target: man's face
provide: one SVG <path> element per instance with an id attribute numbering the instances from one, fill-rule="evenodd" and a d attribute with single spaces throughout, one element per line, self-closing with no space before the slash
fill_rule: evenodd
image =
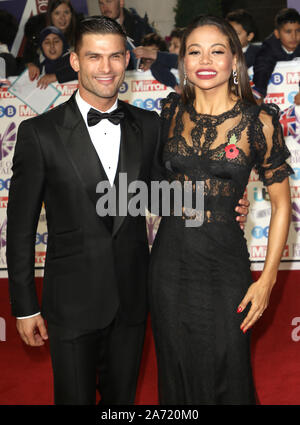
<path id="1" fill-rule="evenodd" d="M 79 91 L 84 100 L 96 107 L 102 104 L 113 104 L 117 98 L 119 89 L 123 82 L 126 68 L 128 64 L 130 56 L 128 51 L 126 51 L 123 38 L 117 34 L 84 34 L 79 51 L 71 53 L 71 64 L 74 70 L 78 73 Z"/>
<path id="2" fill-rule="evenodd" d="M 120 17 L 120 11 L 123 6 L 124 1 L 118 0 L 99 0 L 99 5 L 100 11 L 102 15 L 110 18 L 116 20 Z"/>
<path id="3" fill-rule="evenodd" d="M 291 23 L 289 22 L 283 25 L 282 25 L 280 29 L 276 29 L 275 28 L 274 33 L 277 39 L 280 39 L 281 44 L 289 51 L 293 52 L 296 49 L 300 42 L 300 24 L 296 22 L 297 23 Z"/>

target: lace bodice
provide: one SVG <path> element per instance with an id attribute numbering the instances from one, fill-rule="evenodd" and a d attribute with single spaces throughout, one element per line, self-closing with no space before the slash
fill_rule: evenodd
<path id="1" fill-rule="evenodd" d="M 275 105 L 266 105 L 260 106 L 238 101 L 232 109 L 216 116 L 200 114 L 196 112 L 192 104 L 184 105 L 179 95 L 172 93 L 162 102 L 162 140 L 160 156 L 160 171 L 162 179 L 184 181 L 188 180 L 193 182 L 204 181 L 205 206 L 205 221 L 226 221 L 235 217 L 234 209 L 239 199 L 243 196 L 252 167 L 256 168 L 260 178 L 266 186 L 282 180 L 293 172 L 291 168 L 285 161 L 290 154 L 285 144 L 279 120 L 279 108 Z"/>

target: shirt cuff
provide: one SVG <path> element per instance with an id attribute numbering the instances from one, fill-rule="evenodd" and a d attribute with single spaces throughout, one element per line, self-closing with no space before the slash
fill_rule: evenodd
<path id="1" fill-rule="evenodd" d="M 36 313 L 32 315 L 20 317 L 15 317 L 18 319 L 25 319 L 29 318 L 34 317 L 40 314 L 40 312 L 39 312 L 37 313 Z"/>

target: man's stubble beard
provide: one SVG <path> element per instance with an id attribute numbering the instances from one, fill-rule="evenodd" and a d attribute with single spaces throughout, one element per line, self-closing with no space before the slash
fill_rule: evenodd
<path id="1" fill-rule="evenodd" d="M 114 85 L 114 89 L 113 91 L 109 93 L 109 87 L 106 89 L 108 89 L 106 92 L 105 88 L 95 87 L 92 83 L 91 84 L 89 79 L 85 80 L 85 79 L 80 77 L 80 83 L 83 88 L 88 92 L 99 98 L 108 99 L 113 98 L 118 96 L 119 90 L 124 80 L 125 75 L 124 74 L 115 87 Z"/>

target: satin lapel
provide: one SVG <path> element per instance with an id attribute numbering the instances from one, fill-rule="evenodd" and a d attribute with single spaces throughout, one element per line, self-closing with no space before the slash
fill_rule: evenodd
<path id="1" fill-rule="evenodd" d="M 103 180 L 108 180 L 100 160 L 92 142 L 85 124 L 74 98 L 71 98 L 66 107 L 65 115 L 61 123 L 57 123 L 56 125 L 58 133 L 66 149 L 68 155 L 71 160 L 73 166 L 76 173 L 87 192 L 96 210 L 96 203 L 99 198 L 99 194 L 96 193 L 96 187 L 99 182 Z"/>
<path id="2" fill-rule="evenodd" d="M 121 141 L 120 145 L 119 168 L 119 173 L 126 173 L 127 177 L 127 190 L 130 183 L 138 179 L 139 176 L 142 158 L 142 136 L 141 131 L 130 111 L 128 111 L 126 103 L 120 102 L 123 106 L 126 115 L 121 124 Z M 113 232 L 113 236 L 117 233 L 126 217 L 117 215 L 114 219 Z M 119 189 L 123 190 L 120 181 L 117 185 L 117 199 L 119 199 L 118 193 Z M 134 194 L 127 194 L 128 201 L 127 205 Z"/>

